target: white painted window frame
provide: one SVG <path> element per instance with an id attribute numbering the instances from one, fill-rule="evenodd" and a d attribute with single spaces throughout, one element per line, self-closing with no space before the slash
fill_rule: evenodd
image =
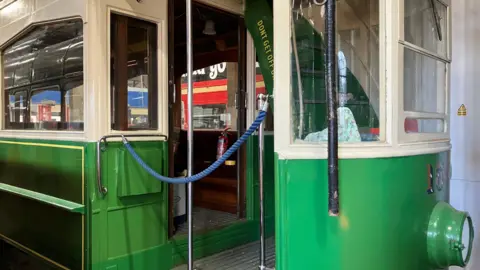
<path id="1" fill-rule="evenodd" d="M 1 2 L 0 5 L 0 9 L 1 9 L 11 4 L 16 1 L 18 0 L 5 0 Z"/>
<path id="2" fill-rule="evenodd" d="M 275 75 L 274 82 L 275 88 L 274 92 L 275 120 L 275 150 L 281 158 L 296 159 L 327 158 L 327 143 L 294 143 L 291 125 L 291 65 L 290 61 L 291 43 L 291 32 L 284 29 L 290 29 L 291 13 L 291 0 L 276 0 L 274 6 L 274 57 L 275 61 L 274 68 Z M 392 132 L 392 123 L 396 121 L 392 108 L 392 93 L 396 92 L 394 80 L 386 80 L 394 74 L 386 68 L 393 65 L 394 60 L 391 56 L 395 54 L 397 39 L 396 31 L 392 31 L 396 26 L 398 11 L 395 7 L 399 0 L 379 1 L 380 23 L 379 27 L 380 61 L 380 74 L 379 78 L 380 90 L 380 113 L 379 117 L 380 129 L 380 141 L 355 143 L 339 143 L 339 157 L 371 157 L 372 155 L 391 156 L 393 151 L 381 149 L 391 148 L 396 139 Z"/>
<path id="3" fill-rule="evenodd" d="M 437 54 L 415 45 L 409 42 L 405 41 L 404 32 L 404 6 L 405 0 L 399 0 L 398 5 L 399 14 L 398 21 L 398 43 L 400 44 L 398 56 L 398 83 L 398 111 L 399 119 L 397 128 L 399 136 L 399 140 L 401 144 L 410 143 L 440 141 L 449 142 L 450 124 L 449 126 L 450 118 L 450 76 L 451 54 L 451 0 L 434 0 L 443 4 L 447 7 L 445 37 L 446 41 L 446 57 Z M 403 81 L 404 53 L 406 48 L 422 55 L 442 62 L 446 64 L 445 96 L 444 113 L 432 113 L 409 111 L 404 111 L 404 88 Z M 443 133 L 406 133 L 404 127 L 404 122 L 406 118 L 431 119 L 443 119 L 445 128 Z"/>
<path id="4" fill-rule="evenodd" d="M 104 135 L 126 135 L 141 134 L 152 135 L 161 134 L 168 135 L 168 76 L 167 72 L 168 66 L 168 57 L 163 57 L 168 55 L 168 34 L 167 25 L 166 21 L 133 12 L 110 6 L 107 9 L 107 25 L 111 25 L 111 15 L 116 14 L 141 20 L 155 24 L 157 27 L 157 81 L 157 120 L 158 124 L 156 129 L 140 130 L 126 130 L 124 131 L 112 129 L 112 116 L 111 109 L 112 105 L 111 100 L 111 87 L 110 83 L 112 74 L 111 73 L 110 65 L 111 53 L 110 49 L 107 50 L 107 59 L 108 63 L 107 70 L 108 77 L 106 89 L 107 89 L 107 98 L 106 98 L 108 106 L 98 109 L 101 111 L 101 115 L 108 115 L 106 122 L 107 126 L 102 128 L 106 134 Z M 111 48 L 111 28 L 107 27 L 107 35 L 106 39 L 107 48 Z M 139 138 L 129 139 L 131 140 L 152 140 L 151 136 L 143 138 Z"/>
<path id="5" fill-rule="evenodd" d="M 451 150 L 448 132 L 440 137 L 436 134 L 420 134 L 416 137 L 414 136 L 406 137 L 404 130 L 403 95 L 403 57 L 401 45 L 399 41 L 403 34 L 403 0 L 382 0 L 379 7 L 380 13 L 380 84 L 380 141 L 376 142 L 346 143 L 339 143 L 339 158 L 370 158 L 403 156 L 436 153 Z M 290 61 L 291 43 L 291 32 L 284 29 L 290 29 L 291 9 L 291 0 L 276 0 L 274 7 L 274 55 L 275 63 L 274 68 L 275 76 L 274 80 L 275 132 L 275 150 L 278 154 L 280 159 L 327 159 L 327 143 L 309 143 L 295 144 L 291 141 L 293 137 L 291 125 L 291 65 Z M 448 11 L 448 28 L 450 29 L 451 19 Z M 450 54 L 451 39 L 449 40 L 447 49 Z M 444 3 L 450 4 L 450 1 L 443 0 Z M 447 87 L 450 82 L 447 78 Z"/>
<path id="6" fill-rule="evenodd" d="M 99 108 L 100 115 L 106 115 L 109 117 L 103 119 L 101 127 L 97 125 L 97 136 L 110 135 L 122 135 L 139 134 L 158 135 L 159 134 L 168 135 L 168 116 L 169 112 L 168 107 L 168 40 L 169 36 L 168 31 L 168 16 L 164 18 L 148 16 L 136 9 L 127 8 L 126 1 L 122 0 L 121 3 L 113 5 L 119 0 L 102 0 L 107 2 L 107 25 L 110 25 L 111 15 L 112 12 L 118 14 L 128 16 L 153 23 L 157 25 L 157 37 L 158 41 L 157 60 L 157 84 L 158 98 L 157 102 L 158 110 L 158 125 L 157 129 L 151 130 L 138 130 L 120 131 L 111 129 L 111 97 L 110 82 L 111 72 L 109 68 L 110 62 L 110 27 L 107 27 L 106 35 L 107 59 L 106 57 L 108 72 L 107 70 L 106 92 L 101 94 L 100 99 L 105 100 L 108 106 Z M 221 0 L 199 0 L 201 3 L 237 14 L 243 13 L 243 4 L 235 0 L 219 1 Z M 164 140 L 164 138 L 139 137 L 128 139 L 137 141 L 146 140 Z M 111 140 L 120 140 L 115 138 Z M 165 5 L 165 9 L 169 8 Z"/>

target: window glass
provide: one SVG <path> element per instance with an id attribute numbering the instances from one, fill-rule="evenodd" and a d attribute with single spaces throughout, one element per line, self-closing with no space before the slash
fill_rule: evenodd
<path id="1" fill-rule="evenodd" d="M 339 100 L 338 119 L 339 142 L 379 141 L 380 100 L 379 83 L 379 0 L 366 0 L 354 1 L 338 0 L 337 5 L 337 67 Z M 324 142 L 328 140 L 328 131 L 327 102 L 325 84 L 325 18 L 324 6 L 301 4 L 305 1 L 293 0 L 291 29 L 292 37 L 291 69 L 292 93 L 292 114 L 291 123 L 294 142 L 299 143 L 304 142 L 313 143 Z"/>
<path id="2" fill-rule="evenodd" d="M 407 111 L 425 112 L 440 113 L 445 113 L 446 101 L 446 64 L 433 58 L 420 54 L 405 47 L 404 54 L 404 110 Z"/>
<path id="3" fill-rule="evenodd" d="M 237 68 L 238 64 L 234 62 L 223 62 L 196 70 L 192 73 L 193 87 L 193 121 L 194 129 L 205 129 L 222 130 L 224 129 L 237 130 L 237 110 L 235 104 L 235 99 L 238 81 L 238 72 Z M 187 74 L 182 74 L 182 115 L 183 123 L 182 128 L 187 130 L 188 126 L 188 87 Z"/>
<path id="4" fill-rule="evenodd" d="M 79 129 L 78 126 L 83 125 L 84 119 L 84 97 L 83 95 L 84 91 L 84 87 L 83 82 L 77 82 L 69 84 L 64 87 L 65 94 L 64 98 L 65 108 L 65 118 L 70 125 L 70 129 Z"/>
<path id="5" fill-rule="evenodd" d="M 27 91 L 19 91 L 9 91 L 8 94 L 7 112 L 6 125 L 7 128 L 23 128 L 23 123 L 27 122 L 26 121 L 27 113 Z"/>
<path id="6" fill-rule="evenodd" d="M 83 77 L 83 21 L 75 20 L 37 26 L 2 51 L 3 61 L 4 88 L 9 98 L 5 105 L 5 128 L 10 129 L 66 130 L 83 130 Z M 71 96 L 74 92 L 75 100 L 82 102 L 68 103 L 73 99 L 65 97 Z M 75 110 L 75 117 L 71 118 L 71 109 Z"/>
<path id="7" fill-rule="evenodd" d="M 404 12 L 405 16 L 404 21 L 404 31 L 405 41 L 409 42 L 415 45 L 442 56 L 446 57 L 447 50 L 446 21 L 447 7 L 437 0 L 404 0 Z M 432 6 L 432 1 L 434 5 L 434 9 Z"/>
<path id="8" fill-rule="evenodd" d="M 193 116 L 194 114 L 193 124 L 195 129 L 224 129 L 231 125 L 231 120 L 228 116 L 226 109 L 227 109 L 225 104 L 206 104 L 202 105 L 193 105 Z"/>
<path id="9" fill-rule="evenodd" d="M 156 39 L 156 25 L 146 22 L 123 16 L 113 14 L 112 17 L 111 61 L 112 65 L 111 75 L 112 83 L 111 93 L 112 101 L 112 129 L 117 130 L 133 130 L 156 129 L 158 125 L 157 120 L 157 106 L 156 57 L 157 40 Z"/>
<path id="10" fill-rule="evenodd" d="M 447 29 L 447 6 L 437 0 L 404 0 L 404 7 L 405 14 L 404 23 L 404 33 L 405 41 L 403 45 L 404 58 L 403 69 L 403 79 L 404 89 L 403 110 L 409 112 L 409 116 L 416 115 L 423 116 L 420 118 L 412 117 L 405 119 L 405 133 L 442 133 L 446 131 L 445 126 L 447 99 L 447 66 L 448 62 L 447 47 L 449 37 Z M 429 117 L 439 119 L 426 119 L 422 113 L 430 113 Z"/>
<path id="11" fill-rule="evenodd" d="M 58 129 L 57 123 L 61 121 L 62 117 L 62 102 L 61 93 L 57 88 L 52 90 L 36 90 L 32 91 L 29 104 L 30 116 L 30 121 L 36 129 Z"/>
<path id="12" fill-rule="evenodd" d="M 444 120 L 442 119 L 426 119 L 410 118 L 406 118 L 404 124 L 406 134 L 407 133 L 441 133 L 445 132 L 445 127 Z"/>

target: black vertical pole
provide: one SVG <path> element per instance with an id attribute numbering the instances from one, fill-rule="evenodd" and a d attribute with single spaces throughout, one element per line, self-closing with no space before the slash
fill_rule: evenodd
<path id="1" fill-rule="evenodd" d="M 327 39 L 326 54 L 326 84 L 328 108 L 328 182 L 329 202 L 328 200 L 329 215 L 334 216 L 338 216 L 339 212 L 338 172 L 338 143 L 337 96 L 337 90 L 336 71 L 337 67 L 336 46 L 336 0 L 327 0 L 325 9 L 326 17 L 326 35 Z"/>

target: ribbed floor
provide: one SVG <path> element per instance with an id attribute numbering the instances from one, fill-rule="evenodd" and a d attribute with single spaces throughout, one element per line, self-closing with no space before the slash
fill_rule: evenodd
<path id="1" fill-rule="evenodd" d="M 196 270 L 258 270 L 259 260 L 260 256 L 259 249 L 260 251 L 259 241 L 248 244 L 232 249 L 195 261 L 194 266 Z M 266 240 L 266 251 L 267 267 L 271 268 L 275 268 L 275 248 L 274 237 Z M 173 270 L 186 270 L 188 265 L 182 265 L 172 269 Z"/>
<path id="2" fill-rule="evenodd" d="M 206 230 L 221 227 L 231 224 L 239 220 L 235 214 L 218 211 L 197 207 L 193 207 L 193 228 L 194 232 Z M 176 235 L 181 234 L 186 234 L 188 231 L 188 223 L 186 222 L 178 227 L 179 229 L 176 233 Z"/>

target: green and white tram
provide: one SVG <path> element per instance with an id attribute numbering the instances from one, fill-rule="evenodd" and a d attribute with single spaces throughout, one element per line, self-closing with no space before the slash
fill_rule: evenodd
<path id="1" fill-rule="evenodd" d="M 442 0 L 108 0 L 0 0 L 1 95 L 0 140 L 0 269 L 142 270 L 159 269 L 226 269 L 433 270 L 468 265 L 474 234 L 470 216 L 449 206 L 450 156 L 449 121 L 449 83 L 451 55 L 451 0 Z M 223 71 L 221 80 L 210 80 L 204 69 L 216 73 L 220 63 Z M 233 143 L 246 139 L 242 145 Z"/>

